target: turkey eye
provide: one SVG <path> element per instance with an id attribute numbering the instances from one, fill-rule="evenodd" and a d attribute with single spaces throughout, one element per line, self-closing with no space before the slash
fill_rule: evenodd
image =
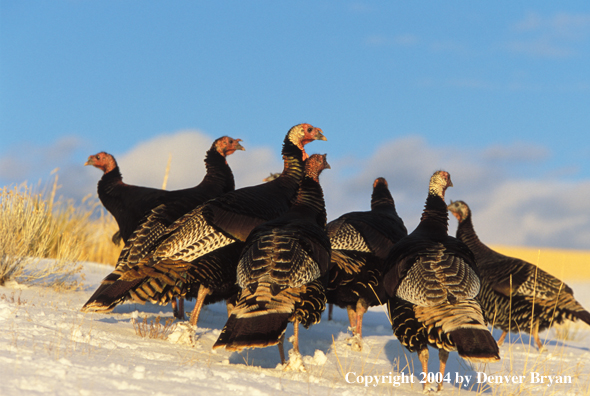
<path id="1" fill-rule="evenodd" d="M 308 134 L 309 133 L 311 133 L 313 129 L 310 127 L 307 129 Z"/>

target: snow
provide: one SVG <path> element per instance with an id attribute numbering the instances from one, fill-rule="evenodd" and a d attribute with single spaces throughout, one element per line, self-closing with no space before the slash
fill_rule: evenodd
<path id="1" fill-rule="evenodd" d="M 245 350 L 240 353 L 211 349 L 227 317 L 225 305 L 221 303 L 205 307 L 202 311 L 198 329 L 185 322 L 175 322 L 175 327 L 166 340 L 143 338 L 136 334 L 132 320 L 151 322 L 159 315 L 161 323 L 172 316 L 170 306 L 123 304 L 110 314 L 82 313 L 80 308 L 112 267 L 91 263 L 84 263 L 84 289 L 74 292 L 58 292 L 49 287 L 9 284 L 0 288 L 0 358 L 1 366 L 0 395 L 100 395 L 107 394 L 144 395 L 199 395 L 226 396 L 230 393 L 249 395 L 422 395 L 420 367 L 416 354 L 411 354 L 394 338 L 383 307 L 372 307 L 365 317 L 361 352 L 351 349 L 346 311 L 334 308 L 334 320 L 328 321 L 326 312 L 321 323 L 300 331 L 301 360 L 290 363 L 290 370 L 281 366 L 277 347 Z M 510 340 L 501 347 L 502 361 L 492 364 L 470 364 L 451 352 L 447 366 L 448 381 L 441 394 L 515 394 L 564 395 L 587 394 L 590 384 L 590 326 L 578 324 L 573 339 L 558 340 L 554 329 L 541 334 L 548 350 L 539 354 L 528 336 L 511 334 Z M 590 308 L 590 282 L 567 282 L 574 289 L 576 297 L 586 308 Z M 436 373 L 438 366 L 437 352 L 431 349 L 429 371 Z M 292 335 L 292 327 L 288 326 L 287 339 Z M 493 331 L 497 340 L 501 332 Z M 487 383 L 477 383 L 478 377 Z"/>

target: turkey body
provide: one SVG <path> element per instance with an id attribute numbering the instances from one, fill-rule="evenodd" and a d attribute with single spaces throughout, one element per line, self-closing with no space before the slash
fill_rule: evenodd
<path id="1" fill-rule="evenodd" d="M 330 262 L 330 242 L 326 232 L 326 214 L 323 193 L 319 183 L 319 173 L 328 166 L 324 156 L 315 154 L 306 161 L 306 173 L 294 203 L 288 212 L 276 219 L 257 226 L 248 237 L 238 265 L 237 278 L 241 289 L 240 296 L 213 348 L 225 347 L 228 351 L 254 347 L 264 347 L 278 344 L 282 363 L 286 363 L 283 348 L 284 334 L 289 322 L 294 322 L 295 339 L 290 360 L 300 358 L 298 343 L 298 325 L 302 324 L 306 328 L 320 321 L 321 314 L 325 308 L 325 296 L 324 285 Z"/>
<path id="2" fill-rule="evenodd" d="M 276 218 L 289 209 L 298 190 L 303 174 L 304 145 L 314 140 L 326 140 L 321 130 L 306 124 L 300 124 L 290 129 L 283 144 L 284 169 L 280 177 L 268 183 L 239 189 L 209 200 L 171 223 L 164 204 L 154 209 L 134 233 L 120 255 L 116 271 L 121 280 L 132 286 L 133 293 L 125 292 L 123 298 L 112 298 L 112 295 L 122 296 L 117 289 L 101 301 L 91 298 L 83 308 L 96 310 L 105 307 L 110 310 L 117 304 L 129 298 L 141 303 L 148 301 L 164 304 L 174 296 L 198 297 L 191 318 L 191 323 L 195 325 L 205 300 L 213 301 L 219 298 L 227 298 L 238 290 L 235 286 L 235 273 L 242 245 L 252 228 L 270 219 Z M 145 274 L 151 274 L 147 282 Z"/>
<path id="3" fill-rule="evenodd" d="M 449 173 L 439 170 L 432 176 L 425 208 L 418 226 L 414 231 L 396 243 L 386 260 L 386 269 L 383 286 L 389 297 L 388 309 L 394 333 L 398 339 L 409 351 L 418 353 L 424 372 L 428 372 L 428 345 L 439 349 L 440 371 L 443 377 L 449 352 L 455 350 L 465 359 L 476 362 L 491 362 L 499 360 L 499 348 L 486 326 L 481 308 L 476 299 L 480 289 L 480 283 L 473 254 L 464 243 L 448 235 L 448 215 L 444 197 L 446 188 L 452 186 Z M 425 391 L 431 390 L 432 384 L 424 384 Z M 437 390 L 442 389 L 442 382 L 438 382 Z"/>
<path id="4" fill-rule="evenodd" d="M 378 178 L 374 181 L 370 211 L 356 212 L 347 213 L 327 224 L 327 231 L 330 239 L 332 251 L 330 276 L 327 288 L 327 302 L 347 309 L 350 324 L 353 334 L 351 341 L 354 349 L 362 350 L 362 320 L 364 314 L 370 306 L 380 305 L 388 299 L 385 293 L 376 294 L 381 290 L 380 285 L 383 274 L 384 261 L 392 247 L 402 238 L 407 235 L 407 231 L 402 220 L 396 212 L 395 204 L 388 187 L 387 182 L 384 178 Z"/>
<path id="5" fill-rule="evenodd" d="M 113 157 L 109 154 L 102 152 L 88 158 L 90 159 L 84 165 L 91 165 L 95 164 L 93 158 L 97 158 L 102 161 L 107 161 L 113 167 L 106 171 L 99 181 L 97 189 L 99 199 L 105 208 L 116 220 L 119 230 L 113 237 L 113 242 L 119 245 L 121 238 L 125 244 L 128 239 L 147 213 L 167 197 L 167 192 L 164 190 L 140 186 L 130 185 L 123 182 L 120 170 Z"/>
<path id="6" fill-rule="evenodd" d="M 590 325 L 590 314 L 575 300 L 572 289 L 560 280 L 532 264 L 520 259 L 503 255 L 493 250 L 480 241 L 473 227 L 471 209 L 462 201 L 454 201 L 447 207 L 458 220 L 457 238 L 464 242 L 474 253 L 480 274 L 481 282 L 480 300 L 487 323 L 504 331 L 497 344 L 502 344 L 508 332 L 516 332 L 523 331 L 532 335 L 539 349 L 543 350 L 543 345 L 539 337 L 538 332 L 548 328 L 553 324 L 559 324 L 567 320 L 581 320 Z"/>

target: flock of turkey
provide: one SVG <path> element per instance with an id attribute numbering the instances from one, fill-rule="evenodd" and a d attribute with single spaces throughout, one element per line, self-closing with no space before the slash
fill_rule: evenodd
<path id="1" fill-rule="evenodd" d="M 315 140 L 326 140 L 321 129 L 300 123 L 289 130 L 282 148 L 284 168 L 279 176 L 263 184 L 235 190 L 234 177 L 225 157 L 242 148 L 239 140 L 225 136 L 216 140 L 206 154 L 206 174 L 200 185 L 184 190 L 168 191 L 125 184 L 114 158 L 103 152 L 89 157 L 87 165 L 93 165 L 105 172 L 98 184 L 98 195 L 105 208 L 115 217 L 124 246 L 114 271 L 106 277 L 81 310 L 107 313 L 124 301 L 172 304 L 175 316 L 184 319 L 183 299 L 195 297 L 196 303 L 189 322 L 196 326 L 202 305 L 225 300 L 228 308 L 228 320 L 213 347 L 231 350 L 278 345 L 282 363 L 289 367 L 301 367 L 298 343 L 299 323 L 307 328 L 319 322 L 327 302 L 347 309 L 352 333 L 352 349 L 362 349 L 362 317 L 369 307 L 386 303 L 395 336 L 408 350 L 417 352 L 425 373 L 427 369 L 429 345 L 439 350 L 440 371 L 443 376 L 449 351 L 456 351 L 466 360 L 491 363 L 500 359 L 499 347 L 508 331 L 532 333 L 540 351 L 543 347 L 537 333 L 555 323 L 580 319 L 590 325 L 590 315 L 573 297 L 573 291 L 558 279 L 527 262 L 499 254 L 480 242 L 473 228 L 470 209 L 463 201 L 445 204 L 445 190 L 452 185 L 449 172 L 437 171 L 431 177 L 425 206 L 419 225 L 410 235 L 397 213 L 386 179 L 374 180 L 370 211 L 348 213 L 328 223 L 319 175 L 328 166 L 325 155 L 307 155 L 305 145 Z M 294 324 L 293 347 L 286 362 L 283 347 L 285 331 L 289 322 Z M 448 210 L 460 221 L 456 238 L 448 235 Z M 505 331 L 497 343 L 486 326 L 491 325 Z M 424 384 L 427 392 L 442 389 L 441 383 Z"/>

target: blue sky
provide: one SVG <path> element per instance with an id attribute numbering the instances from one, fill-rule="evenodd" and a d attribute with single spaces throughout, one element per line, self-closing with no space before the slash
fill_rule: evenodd
<path id="1" fill-rule="evenodd" d="M 289 2 L 265 1 L 45 1 L 25 2 L 0 0 L 0 185 L 49 179 L 52 170 L 60 167 L 61 194 L 77 198 L 94 192 L 99 171 L 80 167 L 89 155 L 104 150 L 116 155 L 127 183 L 158 185 L 170 153 L 180 168 L 171 168 L 171 188 L 190 187 L 199 176 L 203 155 L 211 140 L 224 134 L 243 139 L 247 151 L 232 157 L 238 187 L 258 182 L 260 176 L 280 169 L 280 145 L 288 128 L 305 121 L 323 129 L 329 141 L 310 144 L 309 152 L 327 152 L 332 169 L 323 175 L 330 219 L 349 210 L 366 210 L 373 178 L 387 176 L 408 229 L 416 225 L 423 205 L 428 177 L 436 168 L 450 170 L 455 187 L 448 192 L 449 199 L 464 199 L 473 207 L 476 227 L 483 240 L 495 243 L 582 248 L 590 246 L 590 121 L 590 6 L 586 1 L 462 2 L 311 1 Z M 191 151 L 188 141 L 201 144 Z"/>

